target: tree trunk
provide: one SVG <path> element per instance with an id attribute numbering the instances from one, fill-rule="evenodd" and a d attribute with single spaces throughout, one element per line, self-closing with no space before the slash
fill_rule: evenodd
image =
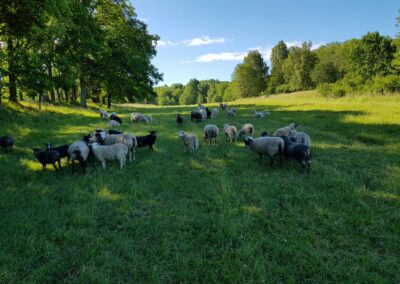
<path id="1" fill-rule="evenodd" d="M 105 105 L 106 103 L 106 98 L 104 95 L 102 98 L 102 104 Z"/>
<path id="2" fill-rule="evenodd" d="M 111 107 L 111 95 L 108 91 L 107 93 L 107 108 L 110 109 Z"/>
<path id="3" fill-rule="evenodd" d="M 71 98 L 73 102 L 76 102 L 77 97 L 76 92 L 76 86 L 73 86 L 72 89 L 72 93 Z"/>
<path id="4" fill-rule="evenodd" d="M 9 87 L 9 100 L 15 102 L 17 102 L 17 98 L 16 77 L 15 71 L 14 52 L 14 48 L 13 43 L 11 38 L 9 37 L 7 41 L 8 55 L 8 61 L 9 69 L 8 67 Z"/>
<path id="5" fill-rule="evenodd" d="M 81 91 L 80 96 L 80 105 L 85 108 L 87 108 L 87 101 L 86 103 L 88 93 L 87 92 L 87 88 L 85 80 L 84 81 L 83 76 L 81 76 L 80 83 L 80 87 Z"/>
<path id="6" fill-rule="evenodd" d="M 23 92 L 21 89 L 19 92 L 19 100 L 22 101 L 24 100 L 23 96 Z"/>
<path id="7" fill-rule="evenodd" d="M 41 93 L 39 93 L 38 105 L 38 109 L 41 110 L 42 106 L 43 94 Z"/>
<path id="8" fill-rule="evenodd" d="M 54 88 L 53 86 L 50 91 L 50 99 L 52 103 L 55 103 L 56 102 Z M 52 81 L 53 78 L 52 77 L 52 70 L 51 63 L 48 63 L 47 66 L 48 75 Z"/>
<path id="9" fill-rule="evenodd" d="M 0 84 L 0 111 L 2 108 L 2 87 Z"/>

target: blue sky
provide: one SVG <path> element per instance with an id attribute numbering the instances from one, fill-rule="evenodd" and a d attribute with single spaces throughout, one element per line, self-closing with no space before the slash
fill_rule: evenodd
<path id="1" fill-rule="evenodd" d="M 164 75 L 164 81 L 159 84 L 186 83 L 193 78 L 201 80 L 208 79 L 216 79 L 229 81 L 235 66 L 242 61 L 244 55 L 251 49 L 258 49 L 269 65 L 269 58 L 271 49 L 279 40 L 283 40 L 289 45 L 298 45 L 303 41 L 312 41 L 315 47 L 334 41 L 344 41 L 351 38 L 359 38 L 369 31 L 378 31 L 382 34 L 394 37 L 399 30 L 396 26 L 396 18 L 399 14 L 400 1 L 388 0 L 278 0 L 274 1 L 250 0 L 131 0 L 139 19 L 146 21 L 150 33 L 159 35 L 161 39 L 157 47 L 157 56 L 152 62 Z"/>

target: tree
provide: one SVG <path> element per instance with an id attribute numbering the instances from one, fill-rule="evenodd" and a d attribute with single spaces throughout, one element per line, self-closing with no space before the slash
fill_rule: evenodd
<path id="1" fill-rule="evenodd" d="M 276 91 L 276 87 L 282 84 L 284 84 L 284 76 L 282 68 L 284 62 L 288 56 L 288 50 L 286 45 L 283 41 L 279 41 L 276 46 L 273 47 L 271 54 L 271 60 L 272 68 L 269 83 L 268 88 L 271 93 L 275 93 Z"/>
<path id="2" fill-rule="evenodd" d="M 396 50 L 394 56 L 394 58 L 392 64 L 395 69 L 396 69 L 397 73 L 397 75 L 400 71 L 400 33 L 398 33 L 396 38 L 393 42 L 393 44 Z M 399 27 L 400 27 L 400 16 L 399 16 L 396 18 L 397 22 L 396 26 Z"/>
<path id="3" fill-rule="evenodd" d="M 267 74 L 268 76 L 268 67 L 264 61 L 261 55 L 258 51 L 250 51 L 244 59 L 243 63 L 237 65 L 232 76 L 232 81 L 235 82 L 235 87 L 240 97 L 246 97 L 257 96 L 265 89 Z"/>
<path id="4" fill-rule="evenodd" d="M 181 105 L 185 105 L 194 104 L 197 102 L 197 99 L 199 91 L 199 81 L 195 79 L 191 79 L 185 87 L 184 91 L 181 97 L 180 96 L 180 101 L 179 101 Z"/>

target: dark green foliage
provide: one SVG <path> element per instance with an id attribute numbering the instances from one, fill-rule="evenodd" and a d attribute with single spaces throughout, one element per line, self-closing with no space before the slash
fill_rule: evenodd
<path id="1" fill-rule="evenodd" d="M 271 73 L 269 80 L 268 89 L 270 93 L 276 93 L 277 91 L 276 89 L 279 85 L 284 84 L 284 76 L 283 69 L 282 67 L 284 62 L 288 56 L 288 50 L 286 45 L 283 41 L 279 41 L 275 47 L 273 47 L 271 54 L 271 62 L 272 66 Z"/>

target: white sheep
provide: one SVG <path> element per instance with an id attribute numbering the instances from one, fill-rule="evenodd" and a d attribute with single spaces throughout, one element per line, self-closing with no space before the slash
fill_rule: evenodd
<path id="1" fill-rule="evenodd" d="M 244 136 L 249 136 L 253 137 L 255 130 L 254 125 L 250 123 L 247 123 L 243 125 L 238 134 L 239 139 L 240 138 Z"/>
<path id="2" fill-rule="evenodd" d="M 202 117 L 203 120 L 207 119 L 207 112 L 205 108 L 203 108 L 198 111 L 201 113 Z"/>
<path id="3" fill-rule="evenodd" d="M 253 117 L 258 118 L 263 118 L 267 115 L 269 115 L 271 114 L 267 111 L 263 111 L 259 112 L 255 110 L 252 111 Z"/>
<path id="4" fill-rule="evenodd" d="M 118 160 L 120 164 L 120 169 L 124 168 L 123 167 L 126 163 L 126 156 L 128 152 L 128 150 L 127 146 L 121 143 L 118 143 L 110 145 L 99 145 L 99 144 L 95 142 L 91 144 L 91 148 L 95 157 L 102 163 L 102 166 L 105 171 L 106 167 L 106 160 Z"/>
<path id="5" fill-rule="evenodd" d="M 149 123 L 152 123 L 153 120 L 152 115 L 146 115 L 144 116 L 148 119 Z"/>
<path id="6" fill-rule="evenodd" d="M 245 147 L 250 149 L 254 152 L 259 155 L 260 163 L 262 160 L 262 156 L 268 156 L 270 159 L 270 166 L 272 166 L 274 157 L 279 155 L 281 166 L 282 164 L 282 159 L 284 152 L 284 140 L 279 137 L 275 137 L 267 136 L 265 137 L 259 137 L 257 138 L 247 137 L 244 139 Z"/>
<path id="7" fill-rule="evenodd" d="M 311 147 L 311 141 L 310 137 L 307 133 L 303 132 L 298 132 L 294 130 L 289 132 L 289 137 L 292 142 L 294 142 L 305 145 L 309 147 Z"/>
<path id="8" fill-rule="evenodd" d="M 132 163 L 132 157 L 133 155 L 133 160 L 135 160 L 135 153 L 137 146 L 137 140 L 135 135 L 131 134 L 117 134 L 113 135 L 106 135 L 106 136 L 103 140 L 103 144 L 106 145 L 111 145 L 119 143 L 121 143 L 128 147 L 129 154 L 129 159 Z"/>
<path id="9" fill-rule="evenodd" d="M 140 122 L 147 124 L 151 123 L 150 122 L 148 117 L 143 114 L 139 113 L 132 113 L 131 116 L 131 120 L 133 125 L 136 121 L 136 123 L 142 123 Z"/>
<path id="10" fill-rule="evenodd" d="M 108 112 L 102 109 L 99 110 L 100 114 L 100 118 L 104 120 L 108 120 Z"/>
<path id="11" fill-rule="evenodd" d="M 80 140 L 73 143 L 69 146 L 67 151 L 70 157 L 70 159 L 72 163 L 72 174 L 74 171 L 74 160 L 78 160 L 82 168 L 84 173 L 85 173 L 85 164 L 89 155 L 89 148 L 85 142 Z"/>
<path id="12" fill-rule="evenodd" d="M 235 142 L 238 133 L 237 128 L 233 125 L 225 124 L 224 127 L 224 132 L 226 136 L 229 140 L 231 142 Z"/>
<path id="13" fill-rule="evenodd" d="M 289 132 L 292 131 L 296 130 L 296 129 L 301 126 L 294 122 L 289 125 L 285 127 L 283 127 L 275 131 L 274 136 L 284 136 L 289 137 Z"/>
<path id="14" fill-rule="evenodd" d="M 110 120 L 109 123 L 110 127 L 114 127 L 112 128 L 116 127 L 119 127 L 120 125 L 120 123 L 114 120 Z"/>
<path id="15" fill-rule="evenodd" d="M 234 111 L 231 109 L 226 108 L 225 111 L 226 115 L 231 116 L 236 116 L 236 111 Z"/>
<path id="16" fill-rule="evenodd" d="M 182 142 L 184 147 L 184 152 L 186 152 L 186 148 L 188 148 L 190 152 L 191 153 L 193 154 L 198 148 L 199 147 L 199 143 L 197 135 L 193 133 L 194 134 L 187 134 L 183 131 L 179 131 L 178 134 L 178 135 Z"/>
<path id="17" fill-rule="evenodd" d="M 211 118 L 214 119 L 216 118 L 219 112 L 218 108 L 213 108 L 211 111 Z"/>
<path id="18" fill-rule="evenodd" d="M 209 124 L 204 127 L 204 139 L 207 143 L 207 140 L 211 146 L 211 144 L 214 139 L 214 143 L 217 144 L 217 138 L 219 134 L 219 130 L 217 126 L 212 124 Z"/>

